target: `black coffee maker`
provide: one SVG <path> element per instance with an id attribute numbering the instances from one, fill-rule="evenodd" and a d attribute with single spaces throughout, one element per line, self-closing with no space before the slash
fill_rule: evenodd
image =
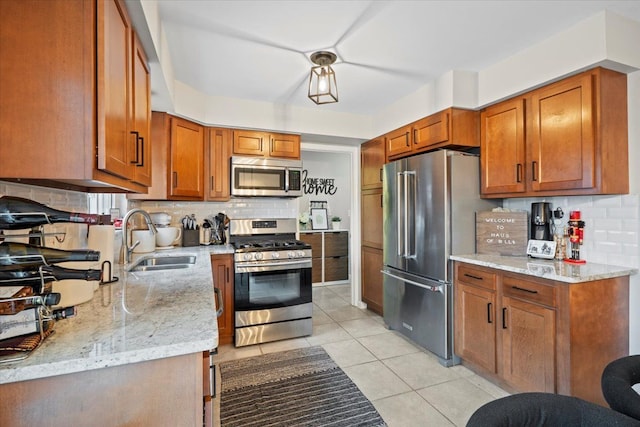
<path id="1" fill-rule="evenodd" d="M 543 202 L 531 203 L 530 232 L 530 239 L 539 240 L 546 240 L 550 241 L 553 240 L 552 225 L 552 220 L 551 203 Z"/>

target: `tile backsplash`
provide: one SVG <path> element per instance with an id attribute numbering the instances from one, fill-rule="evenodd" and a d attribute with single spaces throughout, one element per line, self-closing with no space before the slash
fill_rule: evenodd
<path id="1" fill-rule="evenodd" d="M 564 212 L 563 225 L 566 225 L 571 210 L 580 210 L 582 218 L 585 223 L 584 236 L 584 243 L 581 248 L 581 258 L 591 262 L 640 268 L 640 195 L 636 194 L 629 195 L 597 196 L 585 196 L 505 199 L 503 205 L 506 208 L 530 211 L 532 202 L 551 202 L 553 211 L 560 206 Z"/>
<path id="2" fill-rule="evenodd" d="M 215 215 L 222 212 L 232 219 L 241 218 L 298 218 L 298 199 L 264 198 L 239 198 L 224 202 L 197 202 L 175 201 L 129 201 L 129 208 L 139 207 L 150 212 L 166 212 L 172 216 L 172 225 L 179 225 L 180 219 L 186 215 L 194 214 L 200 224 L 209 215 Z"/>

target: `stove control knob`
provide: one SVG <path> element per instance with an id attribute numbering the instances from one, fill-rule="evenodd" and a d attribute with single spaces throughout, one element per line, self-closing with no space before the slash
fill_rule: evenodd
<path id="1" fill-rule="evenodd" d="M 263 253 L 261 252 L 256 252 L 254 256 L 256 260 L 260 260 L 263 259 Z"/>
<path id="2" fill-rule="evenodd" d="M 253 257 L 251 253 L 245 253 L 243 256 L 244 260 L 247 261 L 251 260 Z"/>
<path id="3" fill-rule="evenodd" d="M 305 252 L 301 250 L 299 251 L 298 251 L 297 255 L 299 255 L 297 256 L 301 258 L 305 257 Z"/>
<path id="4" fill-rule="evenodd" d="M 273 252 L 271 255 L 272 259 L 276 259 L 280 258 L 280 253 L 278 252 Z"/>
<path id="5" fill-rule="evenodd" d="M 296 256 L 295 252 L 291 251 L 287 252 L 288 259 L 289 258 L 295 258 Z"/>

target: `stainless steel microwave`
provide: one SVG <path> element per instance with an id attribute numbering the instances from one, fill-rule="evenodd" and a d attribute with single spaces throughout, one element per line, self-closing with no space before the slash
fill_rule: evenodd
<path id="1" fill-rule="evenodd" d="M 239 156 L 231 156 L 231 196 L 252 197 L 256 196 L 265 197 L 298 197 L 302 195 L 302 161 L 271 158 L 259 158 Z"/>

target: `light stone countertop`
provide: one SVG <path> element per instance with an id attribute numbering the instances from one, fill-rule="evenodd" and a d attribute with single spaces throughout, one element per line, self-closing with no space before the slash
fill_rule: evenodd
<path id="1" fill-rule="evenodd" d="M 77 316 L 57 321 L 53 333 L 25 360 L 0 364 L 0 384 L 72 373 L 206 351 L 218 346 L 218 331 L 214 299 L 210 254 L 234 253 L 230 245 L 215 246 L 178 247 L 168 250 L 156 251 L 156 254 L 196 254 L 196 263 L 191 268 L 125 273 L 121 264 L 115 264 L 114 275 L 120 279 L 110 285 L 103 285 L 96 291 L 92 300 L 77 306 Z"/>
<path id="2" fill-rule="evenodd" d="M 451 260 L 513 272 L 566 283 L 577 283 L 625 276 L 637 273 L 639 269 L 620 266 L 599 264 L 588 262 L 584 264 L 571 264 L 560 261 L 540 259 L 521 256 L 506 256 L 482 254 L 471 254 L 467 255 L 450 255 Z"/>

